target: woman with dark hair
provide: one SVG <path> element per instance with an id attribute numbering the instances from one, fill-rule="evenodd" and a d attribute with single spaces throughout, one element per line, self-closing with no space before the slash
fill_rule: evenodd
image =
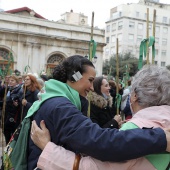
<path id="1" fill-rule="evenodd" d="M 40 84 L 37 82 L 36 77 L 30 74 L 26 76 L 24 80 L 24 84 L 22 88 L 22 101 L 23 113 L 21 113 L 22 115 L 22 119 L 26 116 L 29 109 L 36 100 L 38 100 L 38 96 L 37 95 L 39 92 L 41 88 Z"/>
<path id="2" fill-rule="evenodd" d="M 45 84 L 44 93 L 40 94 L 40 99 L 36 101 L 28 112 L 27 114 L 36 113 L 33 118 L 37 123 L 39 127 L 41 120 L 44 120 L 46 125 L 49 130 L 51 137 L 51 141 L 55 144 L 61 145 L 66 148 L 76 153 L 83 153 L 94 157 L 103 161 L 121 161 L 139 157 L 148 154 L 161 152 L 166 150 L 170 152 L 170 136 L 168 131 L 164 131 L 160 128 L 152 129 L 136 129 L 124 131 L 120 131 L 116 129 L 101 128 L 96 123 L 92 123 L 90 119 L 82 114 L 81 102 L 80 95 L 85 98 L 89 91 L 93 90 L 93 83 L 96 73 L 93 65 L 87 58 L 77 55 L 69 57 L 54 69 L 53 78 L 55 79 L 48 80 Z M 28 170 L 32 170 L 36 168 L 38 159 L 42 151 L 36 146 L 30 138 L 29 142 L 28 163 Z M 31 133 L 37 132 L 33 130 Z"/>
<path id="3" fill-rule="evenodd" d="M 94 90 L 95 91 L 91 93 L 90 100 L 90 117 L 92 121 L 93 122 L 99 124 L 100 127 L 105 128 L 119 128 L 122 119 L 121 119 L 120 115 L 116 115 L 116 112 L 114 107 L 113 106 L 113 100 L 111 96 L 110 95 L 110 91 L 109 93 L 110 88 L 109 84 L 106 79 L 102 76 L 98 77 L 96 77 L 93 83 Z"/>

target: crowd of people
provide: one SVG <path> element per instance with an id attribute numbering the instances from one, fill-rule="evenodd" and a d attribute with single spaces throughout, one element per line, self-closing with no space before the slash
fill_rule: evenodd
<path id="1" fill-rule="evenodd" d="M 96 77 L 96 72 L 94 66 L 91 61 L 82 56 L 74 55 L 66 59 L 55 68 L 51 79 L 43 79 L 37 78 L 31 74 L 25 75 L 22 82 L 16 75 L 6 76 L 4 83 L 1 83 L 0 90 L 0 96 L 2 100 L 2 105 L 5 101 L 4 133 L 7 144 L 12 134 L 27 114 L 31 112 L 36 113 L 33 118 L 32 126 L 29 139 L 28 158 L 28 170 L 38 169 L 47 170 L 78 170 L 78 168 L 82 170 L 112 170 L 116 169 L 123 170 L 129 169 L 134 170 L 153 169 L 164 170 L 169 168 L 170 156 L 170 87 L 170 73 L 167 69 L 152 65 L 145 66 L 134 76 L 132 81 L 128 80 L 128 85 L 124 88 L 122 84 L 116 84 L 114 80 L 109 80 L 103 76 Z M 121 96 L 121 102 L 117 111 L 117 97 L 116 88 L 118 88 L 119 95 Z M 36 107 L 29 109 L 32 105 Z"/>
<path id="2" fill-rule="evenodd" d="M 1 118 L 3 119 L 2 124 L 3 128 L 3 132 L 5 137 L 6 144 L 9 142 L 12 135 L 21 122 L 24 118 L 26 116 L 27 112 L 34 102 L 34 101 L 38 100 L 38 96 L 37 95 L 41 89 L 42 87 L 35 76 L 30 74 L 22 76 L 18 76 L 14 74 L 5 77 L 5 79 L 0 81 L 0 94 L 1 106 L 0 104 L 1 112 Z M 5 106 L 3 113 L 2 111 L 3 105 Z"/>

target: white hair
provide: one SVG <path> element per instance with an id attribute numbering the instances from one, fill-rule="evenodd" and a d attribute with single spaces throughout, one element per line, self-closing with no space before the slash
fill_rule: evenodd
<path id="1" fill-rule="evenodd" d="M 170 72 L 168 69 L 160 67 L 153 65 L 146 65 L 135 75 L 132 82 L 132 86 L 131 93 L 135 92 L 137 96 L 137 100 L 140 106 L 146 107 L 164 105 L 170 105 Z"/>

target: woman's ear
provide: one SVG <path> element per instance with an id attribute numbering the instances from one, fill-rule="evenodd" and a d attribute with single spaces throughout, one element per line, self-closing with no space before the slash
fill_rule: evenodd
<path id="1" fill-rule="evenodd" d="M 131 102 L 136 102 L 137 100 L 137 96 L 135 92 L 134 92 L 132 93 L 131 94 Z"/>

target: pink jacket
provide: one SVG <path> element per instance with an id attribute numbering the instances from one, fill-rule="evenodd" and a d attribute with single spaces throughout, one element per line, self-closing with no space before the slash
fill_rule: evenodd
<path id="1" fill-rule="evenodd" d="M 38 167 L 39 168 L 43 170 L 72 170 L 75 157 L 75 154 L 72 152 L 63 148 L 63 147 L 55 145 L 54 143 L 50 142 L 46 145 L 46 146 L 39 158 L 37 165 Z M 156 170 L 145 158 L 141 158 L 128 161 L 123 163 L 119 163 L 103 162 L 99 160 L 95 159 L 91 157 L 87 156 L 88 157 L 82 157 L 80 162 L 79 169 L 80 170 L 136 170 L 136 168 L 139 170 L 149 169 L 150 170 Z"/>
<path id="2" fill-rule="evenodd" d="M 75 157 L 74 153 L 54 144 L 50 141 L 46 146 L 39 158 L 37 165 L 39 169 L 46 170 L 72 170 Z M 80 170 L 137 170 L 142 170 L 147 169 L 152 170 L 156 170 L 153 166 L 148 160 L 143 157 L 136 159 L 131 160 L 124 162 L 119 163 L 103 162 L 99 160 L 97 160 L 91 157 L 87 156 L 88 157 L 82 157 L 80 162 L 79 169 Z M 165 128 L 163 127 L 169 128 L 170 126 L 170 106 L 153 106 L 155 107 L 151 107 L 144 109 L 143 109 L 135 114 L 134 117 L 129 121 L 135 124 L 141 128 L 144 127 L 158 127 Z"/>

